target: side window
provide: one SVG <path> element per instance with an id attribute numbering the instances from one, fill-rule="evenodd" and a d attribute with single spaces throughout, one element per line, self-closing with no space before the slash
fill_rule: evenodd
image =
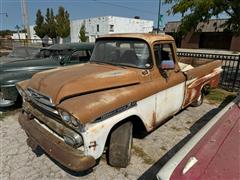
<path id="1" fill-rule="evenodd" d="M 85 51 L 86 50 L 82 51 L 77 51 L 73 53 L 70 59 L 71 62 L 86 62 L 90 59 L 91 53 L 90 51 Z"/>
<path id="2" fill-rule="evenodd" d="M 166 63 L 170 64 L 174 66 L 175 63 L 173 57 L 173 51 L 172 44 L 170 43 L 163 43 L 165 44 L 160 44 L 154 45 L 154 53 L 156 61 L 156 63 L 157 63 L 159 67 L 163 62 Z"/>

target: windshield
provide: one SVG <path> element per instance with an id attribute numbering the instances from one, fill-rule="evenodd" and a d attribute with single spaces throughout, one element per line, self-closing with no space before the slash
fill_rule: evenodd
<path id="1" fill-rule="evenodd" d="M 111 39 L 107 39 L 105 40 L 99 40 L 96 42 L 94 50 L 90 60 L 90 62 L 104 63 L 109 64 L 115 65 L 126 66 L 141 68 L 149 68 L 152 64 L 149 48 L 146 42 L 142 41 L 143 40 L 129 39 L 123 39 L 125 40 L 117 39 L 113 40 Z"/>

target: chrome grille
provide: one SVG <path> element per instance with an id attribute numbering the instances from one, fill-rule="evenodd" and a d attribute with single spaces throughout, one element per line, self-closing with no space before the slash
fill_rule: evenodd
<path id="1" fill-rule="evenodd" d="M 47 114 L 45 115 L 52 116 L 59 119 L 60 117 L 59 113 L 58 112 L 55 108 L 55 106 L 52 102 L 52 101 L 51 97 L 44 95 L 41 93 L 37 92 L 37 91 L 30 88 L 28 88 L 26 93 L 27 93 L 34 107 L 41 111 L 42 112 Z"/>
<path id="2" fill-rule="evenodd" d="M 48 106 L 52 107 L 56 106 L 52 103 L 52 101 L 51 97 L 50 97 L 39 92 L 31 88 L 28 88 L 27 91 L 27 93 L 30 97 L 31 98 L 40 103 Z"/>

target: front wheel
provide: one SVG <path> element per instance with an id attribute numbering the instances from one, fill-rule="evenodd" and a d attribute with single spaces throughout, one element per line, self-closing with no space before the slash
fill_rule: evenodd
<path id="1" fill-rule="evenodd" d="M 119 167 L 124 168 L 130 163 L 131 156 L 132 140 L 132 132 L 133 126 L 132 122 L 127 122 L 119 126 L 111 133 L 110 140 L 109 148 L 108 153 L 109 164 L 115 167 Z"/>

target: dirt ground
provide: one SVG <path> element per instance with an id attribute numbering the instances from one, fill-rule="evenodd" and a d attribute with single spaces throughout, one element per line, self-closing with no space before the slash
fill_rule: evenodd
<path id="1" fill-rule="evenodd" d="M 45 154 L 40 155 L 35 153 L 27 146 L 26 141 L 27 136 L 21 128 L 17 120 L 20 109 L 8 115 L 1 113 L 0 124 L 0 180 L 11 179 L 74 179 L 90 179 L 110 180 L 115 179 L 119 180 L 124 179 L 153 179 L 158 171 L 175 152 L 186 143 L 186 141 L 212 118 L 219 110 L 218 106 L 204 102 L 201 106 L 196 108 L 190 107 L 182 111 L 172 118 L 166 123 L 142 139 L 134 139 L 133 142 L 132 156 L 130 164 L 127 168 L 115 168 L 108 165 L 106 161 L 106 156 L 103 155 L 98 165 L 95 166 L 92 171 L 76 173 L 70 172 L 50 158 Z"/>

